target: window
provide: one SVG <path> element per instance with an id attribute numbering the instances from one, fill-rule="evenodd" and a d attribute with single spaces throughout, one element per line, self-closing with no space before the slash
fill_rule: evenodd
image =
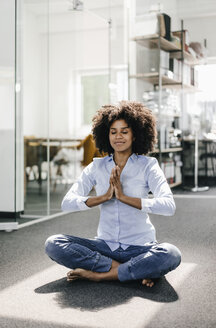
<path id="1" fill-rule="evenodd" d="M 109 78 L 108 74 L 102 74 L 100 75 L 85 75 L 81 76 L 82 99 L 82 106 L 83 120 L 82 120 L 84 125 L 90 125 L 92 122 L 92 118 L 96 112 L 102 105 L 110 103 L 109 102 L 109 87 L 108 89 Z"/>

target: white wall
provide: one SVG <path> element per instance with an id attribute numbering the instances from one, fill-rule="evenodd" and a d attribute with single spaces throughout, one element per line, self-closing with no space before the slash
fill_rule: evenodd
<path id="1" fill-rule="evenodd" d="M 0 122 L 0 130 L 14 130 L 14 73 L 12 68 L 10 67 L 5 67 L 0 69 Z"/>
<path id="2" fill-rule="evenodd" d="M 0 0 L 0 42 L 1 46 L 0 57 L 0 152 L 1 156 L 0 167 L 0 212 L 14 212 L 15 208 L 15 148 L 14 150 L 15 144 L 15 108 L 14 85 L 15 54 L 15 0 L 10 0 L 6 1 Z"/>
<path id="3" fill-rule="evenodd" d="M 47 108 L 47 57 L 47 37 L 44 44 L 42 42 L 42 38 L 39 30 L 40 26 L 40 22 L 37 16 L 30 11 L 24 6 L 23 25 L 23 68 L 22 66 L 23 74 L 23 116 L 24 136 L 33 136 L 46 137 L 47 133 L 46 123 L 47 115 L 46 116 Z"/>
<path id="4" fill-rule="evenodd" d="M 193 41 L 200 42 L 203 46 L 204 44 L 204 39 L 208 40 L 207 41 L 207 56 L 210 57 L 216 57 L 216 41 L 215 37 L 216 25 L 216 16 L 214 17 L 209 17 L 189 18 L 190 19 L 186 18 L 184 20 L 184 26 L 189 32 L 190 40 Z"/>
<path id="5" fill-rule="evenodd" d="M 14 212 L 14 198 L 15 194 L 14 189 L 15 167 L 15 156 L 14 147 L 15 141 L 14 134 L 15 136 L 14 127 L 14 73 L 11 68 L 6 67 L 0 71 L 0 119 L 0 151 L 1 155 L 0 168 L 0 212 Z"/>
<path id="6" fill-rule="evenodd" d="M 0 0 L 0 38 L 1 42 L 0 61 L 0 67 L 13 67 L 14 65 L 14 52 L 15 36 L 14 32 L 15 26 L 14 15 L 15 17 L 15 1 L 13 0 Z"/>
<path id="7" fill-rule="evenodd" d="M 188 29 L 190 36 L 190 40 L 200 42 L 203 46 L 204 42 L 204 39 L 208 39 L 207 40 L 208 57 L 216 57 L 215 29 L 216 29 L 216 0 L 189 0 L 191 1 L 185 0 L 177 0 L 177 9 L 178 17 L 184 21 L 184 28 Z"/>

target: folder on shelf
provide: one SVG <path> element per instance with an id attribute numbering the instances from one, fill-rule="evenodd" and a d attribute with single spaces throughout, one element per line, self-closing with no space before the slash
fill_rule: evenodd
<path id="1" fill-rule="evenodd" d="M 188 30 L 181 30 L 183 31 L 179 30 L 181 31 L 176 31 L 172 32 L 173 36 L 177 36 L 181 40 L 183 36 L 183 50 L 188 52 L 188 50 L 190 42 L 189 38 L 189 34 Z"/>
<path id="2" fill-rule="evenodd" d="M 153 36 L 157 37 L 159 35 L 164 38 L 170 41 L 171 39 L 171 18 L 166 14 L 165 13 L 161 14 L 155 13 L 150 13 L 152 14 L 145 15 L 144 19 L 140 20 L 137 20 L 135 25 L 133 29 L 132 36 L 138 37 L 139 36 Z"/>
<path id="3" fill-rule="evenodd" d="M 165 22 L 163 14 L 161 14 L 158 16 L 158 20 L 159 26 L 160 36 L 164 37 L 165 39 L 166 31 Z"/>
<path id="4" fill-rule="evenodd" d="M 171 40 L 171 19 L 169 15 L 168 17 L 168 15 L 164 13 L 160 15 L 159 14 L 160 31 L 161 31 L 160 35 L 169 41 Z"/>

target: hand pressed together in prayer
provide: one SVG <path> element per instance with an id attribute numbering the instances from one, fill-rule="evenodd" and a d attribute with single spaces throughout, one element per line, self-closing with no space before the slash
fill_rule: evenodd
<path id="1" fill-rule="evenodd" d="M 86 202 L 87 207 L 91 207 L 99 205 L 107 201 L 108 201 L 114 197 L 120 201 L 130 206 L 134 207 L 138 209 L 141 209 L 141 199 L 139 198 L 131 197 L 124 194 L 122 188 L 120 180 L 121 168 L 120 170 L 119 166 L 115 166 L 112 170 L 111 173 L 109 183 L 110 181 L 110 185 L 106 193 L 102 195 L 89 197 Z"/>
<path id="2" fill-rule="evenodd" d="M 112 170 L 111 172 L 110 181 L 110 185 L 113 189 L 113 196 L 120 200 L 123 194 L 122 188 L 120 180 L 120 174 L 121 174 L 119 166 L 115 166 Z"/>

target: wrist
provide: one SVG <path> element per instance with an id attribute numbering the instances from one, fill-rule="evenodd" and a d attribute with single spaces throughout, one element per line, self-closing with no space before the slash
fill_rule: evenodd
<path id="1" fill-rule="evenodd" d="M 118 195 L 116 195 L 116 198 L 119 200 L 123 202 L 125 198 L 125 195 L 122 193 L 118 193 Z"/>
<path id="2" fill-rule="evenodd" d="M 102 196 L 103 202 L 110 200 L 112 197 L 111 193 L 109 192 L 105 192 L 107 193 Z"/>

